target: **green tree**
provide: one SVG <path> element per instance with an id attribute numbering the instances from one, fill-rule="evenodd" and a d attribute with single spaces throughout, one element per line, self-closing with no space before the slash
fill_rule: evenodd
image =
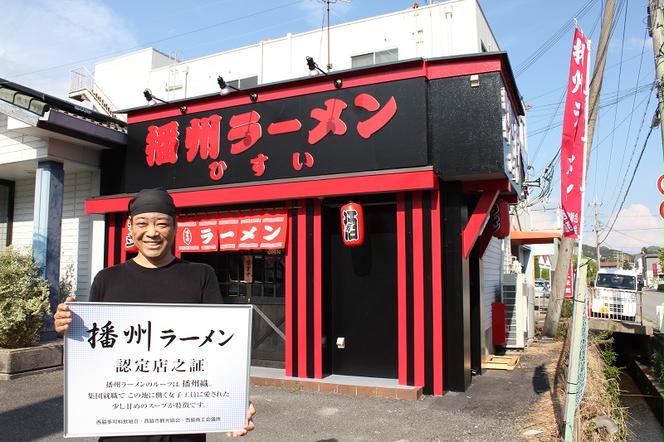
<path id="1" fill-rule="evenodd" d="M 633 263 L 629 261 L 624 261 L 623 264 L 623 269 L 626 270 L 631 270 L 635 267 L 633 267 Z"/>

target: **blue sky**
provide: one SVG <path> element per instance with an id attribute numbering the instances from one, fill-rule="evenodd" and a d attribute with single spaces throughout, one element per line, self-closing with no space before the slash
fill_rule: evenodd
<path id="1" fill-rule="evenodd" d="M 176 52 L 184 60 L 254 43 L 258 41 L 322 27 L 325 5 L 319 0 L 287 0 L 255 1 L 205 0 L 196 2 L 83 0 L 33 1 L 3 0 L 3 25 L 0 29 L 0 76 L 62 97 L 67 93 L 69 71 L 80 66 L 93 67 L 94 61 L 151 45 L 167 53 Z M 599 38 L 601 0 L 479 0 L 502 50 L 508 52 L 520 92 L 528 108 L 529 151 L 533 177 L 537 177 L 554 156 L 560 144 L 563 98 L 573 31 L 570 27 L 559 32 L 579 10 L 578 24 L 595 44 Z M 652 43 L 646 32 L 646 0 L 616 1 L 622 5 L 611 40 L 588 177 L 586 202 L 601 201 L 600 222 L 605 225 L 613 223 L 642 146 L 656 105 L 656 96 L 649 88 L 655 77 Z M 604 245 L 635 252 L 643 245 L 662 245 L 662 222 L 658 212 L 662 197 L 656 189 L 656 180 L 663 171 L 661 129 L 652 132 L 630 192 Z M 413 1 L 398 0 L 351 0 L 332 4 L 331 23 L 335 24 L 409 8 Z M 543 228 L 554 223 L 559 191 L 559 168 L 557 162 L 553 192 L 549 200 L 535 208 L 534 216 Z M 587 208 L 585 243 L 594 244 L 592 209 Z M 535 61 L 527 62 L 544 44 L 547 49 Z"/>

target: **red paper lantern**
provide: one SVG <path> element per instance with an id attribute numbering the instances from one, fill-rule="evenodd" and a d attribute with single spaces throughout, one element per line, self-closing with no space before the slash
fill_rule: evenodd
<path id="1" fill-rule="evenodd" d="M 510 231 L 509 206 L 505 200 L 498 200 L 491 210 L 490 217 L 491 227 L 493 230 L 493 236 L 501 239 L 507 237 Z"/>
<path id="2" fill-rule="evenodd" d="M 130 221 L 128 219 L 127 224 L 127 233 L 125 239 L 125 249 L 126 253 L 137 253 L 138 251 L 130 231 L 131 225 Z"/>
<path id="3" fill-rule="evenodd" d="M 350 202 L 341 207 L 340 213 L 341 229 L 342 237 L 344 245 L 349 247 L 360 246 L 364 243 L 364 219 L 362 206 L 356 203 Z"/>

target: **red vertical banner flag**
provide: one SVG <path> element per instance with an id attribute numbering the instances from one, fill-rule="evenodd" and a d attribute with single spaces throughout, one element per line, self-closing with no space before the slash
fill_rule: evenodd
<path id="1" fill-rule="evenodd" d="M 590 80 L 588 76 L 589 70 L 589 43 L 580 29 L 576 28 L 573 41 L 566 102 L 563 123 L 563 131 L 561 153 L 561 203 L 563 214 L 563 236 L 575 239 L 579 238 L 583 206 L 582 193 L 584 184 L 587 117 L 588 89 Z"/>

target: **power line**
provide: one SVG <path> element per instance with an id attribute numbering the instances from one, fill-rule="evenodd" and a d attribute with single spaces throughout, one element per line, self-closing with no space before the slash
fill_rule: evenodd
<path id="1" fill-rule="evenodd" d="M 631 111 L 629 113 L 630 115 L 630 119 L 625 140 L 625 148 L 623 151 L 623 155 L 620 161 L 620 167 L 618 175 L 622 172 L 622 165 L 624 164 L 624 160 L 626 151 L 626 147 L 628 143 L 632 125 L 632 118 L 634 114 L 635 107 L 636 101 L 636 95 L 634 95 Z M 640 60 L 639 67 L 637 74 L 636 83 L 638 85 L 643 64 L 643 62 L 646 38 L 648 30 L 644 28 L 644 34 L 642 48 L 640 56 Z M 618 181 L 616 180 L 610 195 L 612 196 L 616 193 Z"/>
<path id="2" fill-rule="evenodd" d="M 622 62 L 624 50 L 625 34 L 627 18 L 627 8 L 624 8 L 625 12 L 624 16 L 622 37 L 621 40 L 621 44 L 620 59 Z M 613 131 L 611 136 L 611 140 L 609 156 L 609 165 L 611 163 L 614 147 L 615 135 L 615 131 Z M 617 85 L 617 90 L 620 90 L 621 79 L 622 73 L 622 65 L 621 63 L 618 74 Z M 603 200 L 606 193 L 606 189 L 608 182 L 608 178 L 609 174 L 605 174 L 605 180 L 601 199 Z M 618 110 L 618 105 L 614 108 L 614 112 L 613 125 L 615 126 Z M 621 3 L 621 6 L 619 6 L 618 17 L 621 12 L 620 10 L 624 3 Z M 618 98 L 618 93 L 616 93 L 616 101 Z"/>
<path id="3" fill-rule="evenodd" d="M 634 170 L 628 186 L 627 187 L 619 208 L 604 238 L 599 244 L 603 243 L 611 232 L 614 226 L 623 207 L 630 190 L 635 177 L 639 166 L 647 145 L 647 143 L 655 125 L 651 124 L 650 128 L 646 137 Z"/>
<path id="4" fill-rule="evenodd" d="M 581 18 L 589 11 L 597 0 L 588 0 L 577 12 L 560 27 L 557 31 L 521 63 L 516 68 L 514 72 L 517 78 L 533 65 L 533 64 L 554 46 L 574 25 L 574 18 Z"/>

